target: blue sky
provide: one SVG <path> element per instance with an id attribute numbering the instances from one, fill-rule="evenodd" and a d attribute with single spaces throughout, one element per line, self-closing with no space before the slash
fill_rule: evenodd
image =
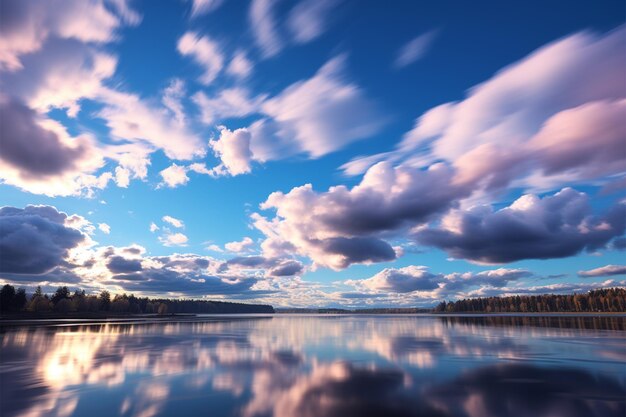
<path id="1" fill-rule="evenodd" d="M 0 279 L 23 287 L 68 285 L 93 291 L 260 301 L 280 305 L 431 305 L 442 299 L 497 294 L 582 291 L 608 285 L 624 285 L 625 165 L 624 2 L 600 1 L 391 3 L 327 0 L 93 1 L 2 2 L 0 77 L 2 113 L 0 165 Z"/>

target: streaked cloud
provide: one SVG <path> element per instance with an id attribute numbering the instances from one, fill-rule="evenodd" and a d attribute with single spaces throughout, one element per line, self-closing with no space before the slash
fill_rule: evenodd
<path id="1" fill-rule="evenodd" d="M 182 55 L 192 57 L 194 61 L 202 67 L 204 71 L 203 75 L 198 80 L 203 84 L 208 85 L 215 79 L 222 69 L 224 65 L 224 57 L 220 47 L 215 41 L 206 36 L 202 36 L 193 32 L 186 32 L 179 40 L 177 46 L 178 50 Z"/>
<path id="2" fill-rule="evenodd" d="M 584 271 L 579 271 L 578 275 L 582 277 L 596 277 L 607 276 L 622 275 L 626 275 L 626 266 L 622 265 L 606 265 L 606 266 Z"/>
<path id="3" fill-rule="evenodd" d="M 410 65 L 422 58 L 429 50 L 438 34 L 438 30 L 433 30 L 422 34 L 414 38 L 400 48 L 394 62 L 394 66 L 399 69 Z"/>

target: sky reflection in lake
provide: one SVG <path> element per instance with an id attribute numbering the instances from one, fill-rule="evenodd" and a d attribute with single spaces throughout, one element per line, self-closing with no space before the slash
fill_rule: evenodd
<path id="1" fill-rule="evenodd" d="M 497 416 L 606 417 L 626 415 L 626 345 L 625 318 L 475 318 L 395 316 L 261 316 L 253 317 L 210 317 L 177 321 L 39 326 L 6 326 L 2 329 L 0 353 L 0 409 L 2 416 L 108 416 L 149 417 L 164 415 L 259 416 L 292 417 L 325 416 L 449 416 L 486 417 Z"/>

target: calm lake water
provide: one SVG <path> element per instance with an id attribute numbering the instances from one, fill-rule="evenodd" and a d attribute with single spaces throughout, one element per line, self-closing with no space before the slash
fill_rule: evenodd
<path id="1" fill-rule="evenodd" d="M 264 316 L 221 316 L 119 323 L 4 325 L 0 328 L 0 415 L 5 416 L 212 416 L 341 417 L 362 416 L 479 416 L 622 417 L 626 416 L 626 317 L 549 317 L 315 316 Z"/>

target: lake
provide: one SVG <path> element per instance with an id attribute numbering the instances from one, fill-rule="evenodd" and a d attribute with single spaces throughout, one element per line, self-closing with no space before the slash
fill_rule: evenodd
<path id="1" fill-rule="evenodd" d="M 172 416 L 273 416 L 278 417 L 427 416 L 624 417 L 626 413 L 626 317 L 555 317 L 386 315 L 257 315 L 253 316 L 213 316 L 109 322 L 45 322 L 14 325 L 4 324 L 0 329 L 0 415 L 5 416 L 131 416 L 135 417 Z"/>

